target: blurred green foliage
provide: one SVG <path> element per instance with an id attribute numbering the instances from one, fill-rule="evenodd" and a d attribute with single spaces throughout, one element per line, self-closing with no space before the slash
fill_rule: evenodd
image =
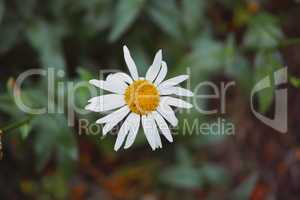
<path id="1" fill-rule="evenodd" d="M 49 67 L 66 71 L 67 75 L 56 80 L 56 84 L 60 81 L 86 81 L 97 77 L 98 66 L 113 67 L 118 66 L 121 70 L 125 69 L 122 57 L 122 44 L 128 44 L 141 72 L 145 72 L 156 50 L 162 47 L 164 58 L 167 62 L 171 76 L 178 73 L 186 73 L 186 67 L 190 68 L 192 89 L 199 81 L 210 80 L 220 75 L 236 80 L 243 97 L 247 100 L 254 82 L 269 74 L 275 69 L 284 66 L 278 49 L 284 37 L 278 18 L 265 10 L 254 12 L 248 9 L 247 1 L 230 2 L 218 0 L 209 1 L 199 0 L 117 0 L 93 0 L 85 1 L 57 0 L 47 1 L 27 0 L 26 2 L 18 0 L 0 0 L 0 55 L 3 59 L 6 55 L 12 64 L 0 64 L 7 68 L 5 76 L 17 77 L 23 70 L 38 66 L 45 69 Z M 47 114 L 32 116 L 32 120 L 8 130 L 15 133 L 5 133 L 5 137 L 12 138 L 19 134 L 24 141 L 31 140 L 35 155 L 34 166 L 41 171 L 49 162 L 54 160 L 58 171 L 67 178 L 71 176 L 78 160 L 78 142 L 83 136 L 78 137 L 76 128 L 68 127 L 66 114 Z M 158 173 L 160 183 L 176 188 L 196 188 L 231 184 L 230 172 L 217 164 L 196 160 L 192 156 L 192 152 L 221 141 L 227 137 L 207 136 L 183 136 L 179 134 L 174 145 L 176 150 L 173 154 L 177 159 Z M 12 95 L 13 83 L 6 78 L 1 80 L 0 109 L 3 114 L 1 129 L 28 117 L 17 108 Z M 47 84 L 44 78 L 27 82 L 20 94 L 27 104 L 36 107 L 47 105 Z M 54 198 L 62 199 L 65 195 L 63 191 L 59 192 L 65 183 L 59 178 L 45 178 L 39 191 L 50 190 L 59 196 Z M 233 29 L 228 28 L 229 22 L 225 20 L 214 20 L 213 15 L 218 15 L 218 11 L 211 10 L 216 3 L 228 8 L 232 14 Z M 273 88 L 270 88 L 267 95 L 259 95 L 257 99 L 261 112 L 267 112 L 273 100 Z M 246 199 L 254 183 L 251 177 L 250 180 L 235 191 L 236 199 Z M 90 95 L 86 88 L 77 89 L 76 97 L 77 105 L 83 107 Z M 87 136 L 105 152 L 109 152 L 113 138 L 100 141 L 98 137 Z M 198 114 L 195 110 L 187 115 L 182 114 L 180 118 L 186 118 L 191 121 L 198 117 L 202 122 L 212 120 Z M 22 63 L 24 59 L 16 57 L 15 50 L 21 48 L 28 52 L 29 61 Z M 133 148 L 139 148 L 147 145 L 142 137 Z M 100 116 L 92 114 L 84 117 L 94 121 Z M 299 87 L 298 80 L 293 78 L 292 82 Z M 67 100 L 68 94 L 58 94 Z M 209 103 L 202 100 L 199 104 L 204 105 Z M 9 69 L 18 65 L 20 69 Z M 165 148 L 160 153 L 164 155 Z M 83 117 L 77 114 L 76 118 Z"/>

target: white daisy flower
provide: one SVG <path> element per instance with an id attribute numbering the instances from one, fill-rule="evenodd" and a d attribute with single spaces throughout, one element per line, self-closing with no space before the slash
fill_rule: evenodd
<path id="1" fill-rule="evenodd" d="M 131 76 L 121 72 L 111 74 L 104 80 L 89 80 L 90 84 L 113 93 L 99 96 L 90 99 L 88 104 L 85 109 L 95 112 L 114 111 L 95 122 L 99 124 L 105 124 L 103 128 L 103 135 L 106 135 L 114 127 L 123 120 L 124 120 L 118 133 L 116 142 L 114 148 L 117 151 L 125 141 L 124 149 L 127 149 L 132 145 L 137 135 L 141 123 L 146 137 L 153 151 L 162 146 L 159 131 L 164 135 L 169 142 L 173 142 L 172 135 L 167 123 L 168 122 L 173 126 L 177 125 L 178 121 L 171 107 L 188 108 L 192 108 L 191 104 L 178 98 L 173 97 L 169 95 L 184 96 L 193 96 L 192 92 L 177 85 L 188 79 L 188 75 L 181 75 L 164 81 L 167 73 L 167 65 L 162 59 L 162 52 L 160 49 L 156 54 L 154 60 L 147 72 L 145 78 L 139 77 L 136 65 L 131 56 L 128 49 L 125 45 L 123 48 L 125 61 L 128 67 Z"/>

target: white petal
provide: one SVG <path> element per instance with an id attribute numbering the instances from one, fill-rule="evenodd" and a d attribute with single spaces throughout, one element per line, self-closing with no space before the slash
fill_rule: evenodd
<path id="1" fill-rule="evenodd" d="M 104 136 L 110 131 L 120 122 L 126 117 L 124 115 L 122 119 L 121 118 L 115 119 L 117 120 L 111 121 L 106 123 L 102 130 L 102 133 Z"/>
<path id="2" fill-rule="evenodd" d="M 152 134 L 154 137 L 156 142 L 156 146 L 158 149 L 158 147 L 162 148 L 162 144 L 161 140 L 156 124 L 153 116 L 151 112 L 148 117 L 151 118 L 151 119 L 153 122 Z"/>
<path id="3" fill-rule="evenodd" d="M 193 105 L 183 100 L 178 98 L 171 97 L 165 96 L 167 97 L 163 97 L 159 98 L 161 99 L 162 104 L 166 104 L 177 107 L 182 108 L 186 108 L 188 109 L 193 107 Z"/>
<path id="4" fill-rule="evenodd" d="M 122 72 L 118 72 L 113 74 L 108 76 L 109 78 L 109 76 L 113 76 L 121 80 L 122 80 L 127 83 L 131 84 L 133 81 L 131 77 L 127 74 Z"/>
<path id="5" fill-rule="evenodd" d="M 93 79 L 89 81 L 90 84 L 100 88 L 103 89 L 103 84 L 101 84 L 105 81 L 101 80 L 99 80 Z"/>
<path id="6" fill-rule="evenodd" d="M 169 142 L 173 142 L 173 140 L 171 132 L 167 124 L 161 115 L 157 112 L 153 112 L 153 116 L 158 126 L 162 133 L 166 138 Z"/>
<path id="7" fill-rule="evenodd" d="M 157 111 L 173 126 L 177 126 L 178 122 L 178 120 L 175 115 L 174 111 L 172 109 L 169 105 L 160 103 L 159 108 L 158 106 Z"/>
<path id="8" fill-rule="evenodd" d="M 136 80 L 138 79 L 138 73 L 137 68 L 133 59 L 132 58 L 128 49 L 127 46 L 124 45 L 123 47 L 124 57 L 126 63 L 130 73 L 133 79 Z"/>
<path id="9" fill-rule="evenodd" d="M 116 151 L 120 148 L 124 141 L 129 131 L 130 127 L 130 126 L 132 122 L 135 118 L 134 113 L 131 113 L 126 119 L 122 125 L 117 136 L 117 138 L 114 148 L 115 152 Z"/>
<path id="10" fill-rule="evenodd" d="M 124 97 L 123 95 L 113 94 L 106 94 L 108 95 L 104 95 L 96 97 L 91 98 L 88 102 L 90 103 L 84 108 L 87 110 L 93 111 L 96 112 L 101 112 L 110 110 L 118 108 L 126 104 L 125 103 Z"/>
<path id="11" fill-rule="evenodd" d="M 164 87 L 162 88 L 163 87 L 159 88 L 159 91 L 160 95 L 169 95 L 173 94 L 179 96 L 186 96 L 190 97 L 193 96 L 193 93 L 189 90 L 179 87 Z"/>
<path id="12" fill-rule="evenodd" d="M 174 92 L 172 93 L 178 96 L 183 96 L 192 97 L 194 95 L 192 91 L 191 93 L 191 91 L 184 88 L 178 87 L 174 87 Z"/>
<path id="13" fill-rule="evenodd" d="M 158 86 L 160 87 L 167 87 L 174 86 L 188 79 L 189 76 L 187 75 L 179 75 L 181 76 L 177 76 L 173 78 L 167 80 L 163 82 Z"/>
<path id="14" fill-rule="evenodd" d="M 116 120 L 112 122 L 106 123 L 102 130 L 102 132 L 103 136 L 104 136 L 116 126 L 122 119 L 120 120 Z"/>
<path id="15" fill-rule="evenodd" d="M 127 137 L 124 148 L 126 149 L 132 146 L 132 144 L 133 144 L 138 132 L 140 124 L 140 116 L 138 114 L 132 113 L 133 117 L 131 125 L 128 136 Z"/>
<path id="16" fill-rule="evenodd" d="M 162 64 L 161 69 L 154 83 L 155 85 L 159 85 L 165 78 L 167 74 L 167 70 L 168 71 L 166 62 L 162 61 Z"/>
<path id="17" fill-rule="evenodd" d="M 113 78 L 115 79 L 110 79 L 105 81 L 101 80 L 98 80 L 94 79 L 89 81 L 89 83 L 95 86 L 105 90 L 108 91 L 119 94 L 124 94 L 125 91 L 128 86 L 126 83 L 119 79 Z"/>
<path id="18" fill-rule="evenodd" d="M 114 118 L 112 118 L 108 121 L 106 123 L 102 130 L 102 134 L 105 135 L 110 131 L 120 122 L 126 117 L 130 110 L 126 108 L 128 106 L 125 106 L 124 110 L 126 111 L 121 112 L 120 111 L 118 116 L 114 116 Z"/>
<path id="19" fill-rule="evenodd" d="M 150 145 L 153 151 L 154 149 L 155 151 L 156 145 L 156 139 L 154 135 L 153 134 L 153 126 L 154 122 L 152 118 L 148 118 L 150 117 L 148 116 L 143 115 L 142 118 L 142 124 L 144 132 L 148 142 Z"/>
<path id="20" fill-rule="evenodd" d="M 156 54 L 154 60 L 152 64 L 149 68 L 146 74 L 146 77 L 145 78 L 151 82 L 155 81 L 154 80 L 157 76 L 160 70 L 162 62 L 162 52 L 160 49 Z"/>
<path id="21" fill-rule="evenodd" d="M 119 119 L 120 118 L 124 118 L 129 112 L 130 110 L 128 106 L 125 106 L 121 108 L 97 120 L 96 123 L 101 124 L 114 121 Z M 123 115 L 124 117 L 122 117 Z"/>
<path id="22" fill-rule="evenodd" d="M 100 119 L 100 120 L 103 119 L 103 121 L 106 120 L 105 125 L 102 130 L 102 134 L 105 135 L 115 127 L 118 123 L 124 119 L 129 112 L 130 111 L 128 107 L 126 106 L 125 106 L 119 110 L 123 109 L 122 110 L 122 112 L 118 110 L 113 113 L 110 113 L 113 115 L 109 121 L 106 117 L 110 116 L 108 115 Z M 99 119 L 98 121 L 95 123 L 99 123 Z M 115 112 L 118 112 L 116 115 Z M 101 121 L 100 121 L 101 123 L 103 122 Z M 104 119 L 105 118 L 107 119 Z"/>
<path id="23" fill-rule="evenodd" d="M 159 94 L 162 95 L 171 95 L 174 91 L 173 87 L 159 87 L 158 90 L 159 90 Z"/>

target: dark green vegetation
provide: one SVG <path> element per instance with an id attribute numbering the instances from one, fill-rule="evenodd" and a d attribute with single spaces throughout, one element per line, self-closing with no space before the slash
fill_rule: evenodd
<path id="1" fill-rule="evenodd" d="M 300 97 L 299 93 L 300 83 L 300 2 L 291 0 L 260 0 L 237 1 L 213 0 L 60 0 L 0 0 L 0 124 L 3 158 L 0 162 L 0 199 L 104 199 L 242 199 L 264 200 L 268 198 L 296 200 L 300 198 L 299 165 L 300 154 L 299 143 Z M 13 98 L 13 87 L 19 74 L 30 68 L 53 68 L 66 71 L 65 77 L 56 77 L 56 84 L 61 83 L 86 81 L 97 77 L 99 69 L 117 68 L 127 70 L 123 60 L 122 47 L 125 43 L 129 47 L 141 73 L 145 73 L 157 49 L 163 49 L 163 58 L 167 61 L 169 69 L 168 77 L 178 74 L 186 73 L 186 66 L 190 69 L 192 90 L 199 82 L 209 80 L 215 83 L 235 81 L 237 86 L 228 89 L 225 114 L 220 113 L 219 100 L 213 100 L 196 102 L 204 108 L 218 108 L 218 115 L 201 115 L 194 110 L 190 113 L 178 113 L 180 124 L 174 137 L 175 143 L 169 144 L 164 140 L 163 149 L 152 152 L 146 141 L 142 132 L 132 148 L 117 153 L 113 152 L 113 145 L 116 137 L 111 135 L 102 140 L 101 133 L 97 135 L 87 133 L 79 135 L 78 120 L 83 118 L 93 122 L 101 116 L 96 114 L 80 115 L 75 113 L 75 126 L 70 128 L 67 122 L 67 114 L 26 115 L 17 107 Z M 290 82 L 289 86 L 289 130 L 287 134 L 279 133 L 261 123 L 251 114 L 249 100 L 251 89 L 256 81 L 284 66 L 288 66 Z M 25 82 L 19 94 L 26 104 L 37 108 L 48 104 L 47 78 L 33 77 Z M 188 122 L 191 130 L 193 123 L 214 123 L 218 117 L 222 117 L 235 125 L 235 134 L 228 136 L 212 134 L 201 135 L 183 135 L 184 122 Z M 272 116 L 274 86 L 257 95 L 256 105 L 260 112 Z M 76 105 L 83 108 L 90 97 L 87 88 L 81 88 L 76 91 Z M 57 99 L 62 97 L 66 100 L 70 93 L 57 93 L 54 105 L 57 110 Z M 73 109 L 65 107 L 66 113 Z"/>

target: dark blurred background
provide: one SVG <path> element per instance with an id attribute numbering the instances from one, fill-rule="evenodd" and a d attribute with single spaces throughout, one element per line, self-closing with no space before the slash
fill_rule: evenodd
<path id="1" fill-rule="evenodd" d="M 131 199 L 154 200 L 198 199 L 213 200 L 218 199 L 241 200 L 245 199 L 258 200 L 296 200 L 300 199 L 300 68 L 300 0 L 294 0 L 154 0 L 8 0 L 0 0 L 0 120 L 2 160 L 0 162 L 0 199 Z M 201 81 L 209 80 L 217 83 L 235 81 L 236 86 L 228 90 L 226 101 L 226 113 L 206 116 L 198 113 L 194 110 L 190 113 L 178 113 L 181 122 L 174 136 L 175 141 L 169 145 L 164 139 L 163 149 L 152 152 L 141 131 L 133 147 L 125 151 L 113 152 L 113 146 L 116 136 L 110 135 L 101 140 L 101 134 L 79 134 L 78 120 L 84 118 L 93 123 L 101 114 L 75 115 L 75 127 L 68 127 L 66 114 L 27 115 L 16 106 L 13 96 L 16 78 L 23 72 L 33 68 L 63 70 L 67 73 L 62 77 L 57 77 L 56 84 L 71 81 L 75 83 L 97 78 L 99 69 L 114 69 L 127 70 L 123 60 L 122 47 L 125 43 L 128 46 L 141 74 L 145 73 L 157 49 L 163 49 L 163 58 L 167 61 L 170 73 L 168 77 L 185 73 L 188 66 L 191 71 L 191 89 Z M 250 109 L 250 92 L 256 81 L 270 74 L 275 70 L 288 65 L 288 133 L 282 134 L 265 125 L 253 116 Z M 201 123 L 214 123 L 219 116 L 235 124 L 235 135 L 210 134 L 204 135 L 181 135 L 184 118 L 192 122 L 196 119 Z M 47 105 L 47 79 L 36 76 L 28 79 L 17 94 L 29 105 L 36 107 Z M 260 112 L 273 117 L 274 109 L 274 86 L 256 96 L 255 103 Z M 87 88 L 80 88 L 75 93 L 76 105 L 83 108 L 90 96 Z M 210 108 L 219 108 L 219 101 L 201 101 L 201 105 Z M 68 97 L 69 93 L 58 93 L 56 97 Z M 65 107 L 66 112 L 72 108 Z"/>

